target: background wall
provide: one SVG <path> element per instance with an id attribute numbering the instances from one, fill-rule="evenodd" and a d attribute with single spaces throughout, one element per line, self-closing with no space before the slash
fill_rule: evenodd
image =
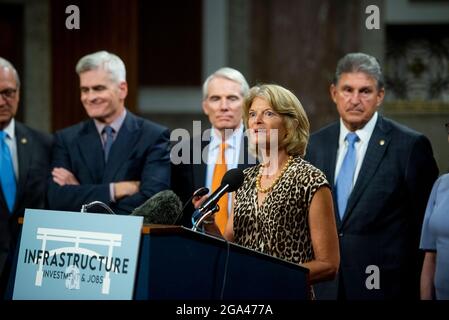
<path id="1" fill-rule="evenodd" d="M 165 1 L 121 0 L 72 0 L 0 0 L 0 26 L 3 33 L 0 54 L 13 62 L 19 70 L 23 83 L 20 119 L 33 127 L 49 132 L 75 123 L 86 117 L 79 99 L 78 80 L 74 70 L 76 62 L 82 55 L 96 50 L 105 49 L 119 54 L 127 65 L 130 90 L 127 106 L 132 110 L 148 118 L 162 123 L 173 129 L 181 127 L 191 130 L 193 120 L 206 120 L 201 110 L 201 84 L 210 73 L 223 66 L 229 66 L 241 70 L 251 85 L 261 82 L 274 82 L 289 88 L 297 95 L 308 113 L 313 131 L 338 118 L 329 96 L 328 89 L 338 59 L 347 52 L 362 51 L 376 56 L 381 62 L 386 73 L 391 72 L 391 51 L 392 27 L 401 28 L 403 34 L 413 39 L 415 31 L 435 26 L 442 30 L 449 24 L 449 1 L 369 0 L 174 0 Z M 383 113 L 423 133 L 430 137 L 441 172 L 449 170 L 449 147 L 443 123 L 449 122 L 449 103 L 442 98 L 400 99 L 395 98 L 387 102 L 382 109 Z M 79 5 L 81 16 L 81 30 L 67 30 L 65 26 L 65 8 L 70 4 Z M 380 11 L 380 29 L 369 30 L 364 23 L 368 15 L 365 11 L 368 5 L 376 5 Z M 421 62 L 410 64 L 410 69 L 420 65 L 429 66 L 433 63 L 420 56 Z M 448 34 L 441 30 L 437 42 L 446 43 Z M 445 63 L 449 57 L 447 51 L 439 61 Z"/>

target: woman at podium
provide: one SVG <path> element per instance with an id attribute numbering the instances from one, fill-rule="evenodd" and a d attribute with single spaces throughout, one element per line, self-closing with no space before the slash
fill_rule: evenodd
<path id="1" fill-rule="evenodd" d="M 244 183 L 234 194 L 233 210 L 230 215 L 223 235 L 225 239 L 254 250 L 301 265 L 309 269 L 309 282 L 313 283 L 334 278 L 339 267 L 339 251 L 332 197 L 329 184 L 322 172 L 303 159 L 309 136 L 309 120 L 300 102 L 292 92 L 277 85 L 267 84 L 253 87 L 244 105 L 244 121 L 249 133 L 250 149 L 257 157 L 260 164 L 244 170 Z M 212 218 L 203 225 L 207 232 L 220 234 Z M 203 199 L 194 199 L 195 208 L 199 206 Z"/>

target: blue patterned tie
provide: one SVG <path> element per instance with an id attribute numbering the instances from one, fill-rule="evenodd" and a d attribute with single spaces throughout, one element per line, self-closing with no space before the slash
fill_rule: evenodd
<path id="1" fill-rule="evenodd" d="M 6 143 L 6 135 L 4 131 L 0 131 L 0 175 L 1 173 L 0 179 L 1 185 L 6 202 L 9 209 L 10 214 L 12 213 L 14 206 L 15 199 L 16 195 L 16 183 L 11 154 L 9 149 Z"/>
<path id="2" fill-rule="evenodd" d="M 104 146 L 104 150 L 105 164 L 108 160 L 108 156 L 112 145 L 114 141 L 113 138 L 113 133 L 114 131 L 112 127 L 108 126 L 106 126 L 103 130 L 106 134 L 106 140 Z"/>
<path id="3" fill-rule="evenodd" d="M 340 218 L 343 219 L 347 205 L 347 203 L 352 187 L 356 164 L 356 155 L 355 144 L 359 139 L 356 133 L 351 132 L 347 134 L 346 139 L 348 142 L 348 149 L 341 166 L 340 171 L 337 178 L 336 185 L 336 190 L 338 207 Z"/>

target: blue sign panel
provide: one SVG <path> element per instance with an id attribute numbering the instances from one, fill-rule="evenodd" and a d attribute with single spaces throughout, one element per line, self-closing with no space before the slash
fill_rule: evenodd
<path id="1" fill-rule="evenodd" d="M 40 210 L 26 209 L 17 265 L 17 270 L 14 288 L 13 299 L 94 299 L 98 300 L 125 299 L 132 299 L 143 217 Z"/>

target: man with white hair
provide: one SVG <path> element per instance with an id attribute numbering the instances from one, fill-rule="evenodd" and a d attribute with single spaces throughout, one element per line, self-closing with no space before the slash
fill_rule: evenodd
<path id="1" fill-rule="evenodd" d="M 117 214 L 129 214 L 153 195 L 158 192 L 169 188 L 170 180 L 169 137 L 168 129 L 148 120 L 138 117 L 126 109 L 125 102 L 128 90 L 125 65 L 119 57 L 106 51 L 101 51 L 87 55 L 80 59 L 76 67 L 80 80 L 81 101 L 90 119 L 55 133 L 55 143 L 52 160 L 52 180 L 49 187 L 48 200 L 51 209 L 73 211 L 79 211 L 82 205 L 95 201 L 100 201 L 106 204 Z"/>
<path id="2" fill-rule="evenodd" d="M 257 162 L 255 158 L 249 155 L 247 145 L 247 138 L 244 134 L 244 126 L 242 120 L 244 99 L 249 94 L 249 86 L 243 75 L 236 69 L 225 67 L 217 70 L 206 79 L 203 85 L 203 96 L 202 107 L 204 114 L 208 116 L 211 128 L 205 131 L 201 136 L 193 137 L 190 142 L 190 147 L 181 149 L 190 151 L 189 162 L 173 165 L 172 185 L 173 189 L 184 202 L 189 200 L 195 190 L 201 187 L 206 187 L 212 192 L 218 188 L 224 172 L 237 167 L 243 169 Z M 214 215 L 221 232 L 223 232 L 231 209 L 231 198 L 228 194 L 221 198 L 219 204 L 221 210 Z M 186 210 L 182 223 L 190 227 L 190 214 L 193 210 L 193 206 L 189 206 Z M 201 146 L 201 160 L 198 164 L 195 145 Z M 172 154 L 172 156 L 183 158 L 181 154 Z"/>
<path id="3" fill-rule="evenodd" d="M 2 292 L 9 275 L 9 270 L 17 241 L 19 227 L 18 218 L 23 216 L 25 208 L 31 208 L 40 209 L 45 207 L 47 187 L 46 183 L 50 168 L 50 159 L 52 139 L 51 135 L 39 132 L 21 123 L 14 119 L 17 112 L 20 98 L 20 79 L 15 67 L 7 60 L 0 57 L 0 273 L 1 279 L 0 292 Z"/>

